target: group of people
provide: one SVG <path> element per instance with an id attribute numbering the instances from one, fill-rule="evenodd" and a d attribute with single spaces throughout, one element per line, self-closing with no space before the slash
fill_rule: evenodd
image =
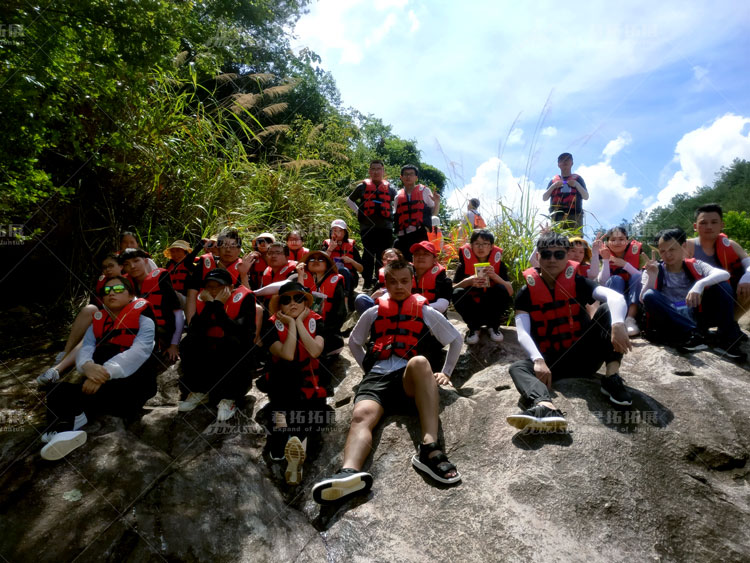
<path id="1" fill-rule="evenodd" d="M 58 460 L 85 442 L 88 418 L 99 413 L 127 416 L 137 413 L 156 390 L 156 375 L 160 367 L 180 358 L 180 413 L 215 404 L 218 422 L 227 422 L 241 406 L 255 374 L 257 387 L 268 395 L 270 417 L 267 449 L 271 462 L 286 461 L 285 480 L 292 486 L 302 482 L 303 465 L 326 417 L 316 416 L 300 424 L 298 413 L 320 413 L 329 408 L 330 366 L 346 344 L 341 327 L 351 311 L 360 315 L 348 339 L 349 350 L 365 374 L 356 391 L 341 470 L 312 486 L 313 499 L 324 505 L 370 489 L 373 477 L 363 469 L 372 446 L 372 432 L 385 413 L 417 408 L 422 438 L 411 464 L 438 482 L 452 485 L 462 479 L 438 438 L 439 386 L 449 384 L 464 344 L 477 345 L 483 327 L 493 343 L 503 342 L 501 327 L 513 298 L 518 339 L 529 358 L 510 365 L 510 375 L 528 407 L 506 420 L 517 429 L 564 431 L 568 422 L 551 401 L 552 382 L 557 378 L 591 376 L 605 363 L 600 389 L 613 405 L 628 407 L 633 401 L 619 373 L 622 355 L 631 349 L 630 337 L 638 333 L 636 316 L 645 309 L 649 331 L 675 336 L 684 350 L 698 350 L 711 326 L 718 326 L 717 348 L 733 359 L 745 359 L 738 347 L 743 335 L 734 319 L 735 298 L 740 309 L 750 302 L 750 260 L 740 246 L 721 235 L 721 209 L 713 205 L 697 210 L 698 238 L 688 242 L 682 230 L 661 232 L 657 245 L 664 262 L 641 261 L 641 247 L 619 228 L 589 244 L 583 239 L 545 231 L 538 240 L 534 266 L 524 272 L 525 286 L 514 289 L 492 231 L 476 227 L 460 250 L 452 281 L 427 235 L 436 222 L 437 195 L 417 183 L 418 169 L 410 164 L 400 169 L 403 188 L 397 191 L 384 178 L 383 162 L 373 161 L 368 179 L 357 186 L 347 201 L 357 207 L 364 250 L 360 253 L 344 219 L 334 220 L 320 250 L 305 248 L 300 231 L 288 232 L 282 244 L 272 232 L 256 236 L 246 254 L 239 231 L 230 227 L 193 248 L 180 239 L 165 249 L 166 267 L 158 268 L 129 232 L 122 235 L 119 252 L 106 255 L 91 304 L 80 311 L 59 361 L 37 379 L 46 387 L 50 426 L 43 436 L 42 458 Z M 446 317 L 451 303 L 468 327 L 463 337 Z M 61 381 L 62 374 L 74 366 L 84 379 L 79 383 Z M 362 274 L 363 293 L 355 292 Z"/>

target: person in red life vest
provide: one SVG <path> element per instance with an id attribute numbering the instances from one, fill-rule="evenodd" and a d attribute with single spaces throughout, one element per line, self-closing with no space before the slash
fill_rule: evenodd
<path id="1" fill-rule="evenodd" d="M 572 173 L 573 158 L 570 153 L 562 153 L 558 158 L 558 165 L 561 174 L 556 175 L 548 184 L 547 189 L 543 195 L 543 201 L 550 200 L 550 219 L 554 222 L 564 222 L 572 228 L 583 228 L 583 217 L 582 200 L 589 200 L 589 195 L 585 182 L 580 175 Z"/>
<path id="2" fill-rule="evenodd" d="M 714 267 L 724 269 L 730 273 L 730 282 L 735 294 L 735 319 L 738 320 L 750 307 L 750 258 L 740 244 L 730 239 L 724 234 L 723 210 L 719 204 L 706 204 L 696 209 L 694 228 L 699 237 L 687 241 L 687 252 L 689 257 L 693 257 Z M 748 339 L 743 332 L 743 340 Z"/>
<path id="3" fill-rule="evenodd" d="M 606 247 L 602 249 L 602 265 L 598 280 L 602 284 L 624 295 L 628 306 L 628 314 L 625 321 L 629 336 L 636 336 L 641 332 L 636 320 L 638 309 L 642 273 L 640 269 L 646 262 L 646 257 L 643 252 L 641 243 L 635 240 L 629 240 L 627 232 L 624 227 L 614 227 L 606 233 Z"/>
<path id="4" fill-rule="evenodd" d="M 128 231 L 123 231 L 119 237 L 119 249 L 117 253 L 117 256 L 124 251 L 130 248 L 143 250 L 138 242 L 135 234 Z M 158 267 L 146 251 L 147 259 L 146 258 L 148 273 Z"/>
<path id="5" fill-rule="evenodd" d="M 513 291 L 512 284 L 508 279 L 507 268 L 502 262 L 502 249 L 494 245 L 494 236 L 489 230 L 479 229 L 472 232 L 470 243 L 461 247 L 459 254 L 459 262 L 453 278 L 454 288 L 452 297 L 455 308 L 467 325 L 466 344 L 473 345 L 479 341 L 479 332 L 482 326 L 488 327 L 489 336 L 495 342 L 503 342 L 503 336 L 499 328 L 502 317 L 508 307 Z M 479 263 L 488 263 L 491 265 L 478 270 L 474 267 Z"/>
<path id="6" fill-rule="evenodd" d="M 334 262 L 328 254 L 319 250 L 314 250 L 306 255 L 303 261 L 297 264 L 297 280 L 312 293 L 314 300 L 313 310 L 320 315 L 325 324 L 325 332 L 317 331 L 323 336 L 325 344 L 323 357 L 338 355 L 344 347 L 344 340 L 340 332 L 347 315 L 346 304 L 346 297 L 343 277 L 338 272 Z"/>
<path id="7" fill-rule="evenodd" d="M 185 322 L 185 318 L 176 293 L 172 287 L 169 273 L 165 270 L 158 268 L 148 273 L 146 271 L 146 253 L 140 249 L 127 249 L 119 255 L 118 260 L 124 270 L 133 281 L 137 296 L 146 299 L 151 305 L 155 316 L 157 348 L 172 362 L 177 361 L 179 357 L 178 345 L 180 340 Z"/>
<path id="8" fill-rule="evenodd" d="M 373 292 L 369 295 L 363 293 L 356 296 L 355 303 L 355 310 L 361 314 L 366 310 L 374 306 L 377 299 L 382 296 L 387 295 L 387 291 L 385 287 L 385 266 L 390 263 L 400 260 L 405 261 L 404 255 L 399 249 L 393 248 L 384 249 L 381 259 L 384 266 L 378 270 L 378 279 L 373 286 Z"/>
<path id="9" fill-rule="evenodd" d="M 346 200 L 347 204 L 357 215 L 360 226 L 360 232 L 363 248 L 362 267 L 365 291 L 370 289 L 374 282 L 373 275 L 382 265 L 379 258 L 384 250 L 392 245 L 393 237 L 393 208 L 397 193 L 396 189 L 385 179 L 385 170 L 383 160 L 373 160 L 369 167 L 369 178 L 359 183 Z"/>
<path id="10" fill-rule="evenodd" d="M 623 354 L 632 348 L 624 323 L 626 305 L 622 295 L 613 290 L 600 286 L 576 273 L 575 264 L 566 259 L 570 244 L 567 237 L 558 233 L 548 232 L 541 235 L 537 243 L 541 266 L 524 271 L 526 284 L 518 293 L 515 300 L 515 320 L 519 342 L 529 357 L 510 366 L 510 375 L 524 402 L 531 407 L 521 412 L 507 417 L 507 422 L 518 429 L 558 431 L 565 430 L 567 425 L 562 413 L 552 403 L 550 392 L 554 381 L 570 377 L 592 377 L 602 364 L 606 363 L 606 376 L 602 378 L 600 390 L 614 405 L 632 405 L 632 399 L 618 373 Z M 586 306 L 596 300 L 603 302 L 592 320 L 586 312 Z"/>
<path id="11" fill-rule="evenodd" d="M 287 279 L 296 272 L 297 261 L 287 259 L 283 244 L 279 242 L 274 242 L 268 246 L 265 259 L 268 265 L 264 271 L 261 280 L 261 287 L 265 287 L 271 284 L 283 281 Z"/>
<path id="12" fill-rule="evenodd" d="M 344 277 L 345 287 L 349 300 L 349 308 L 353 311 L 354 294 L 354 290 L 357 286 L 359 278 L 358 273 L 363 271 L 362 258 L 356 245 L 356 240 L 349 238 L 348 228 L 345 222 L 340 219 L 332 221 L 329 233 L 329 238 L 324 241 L 323 248 L 333 259 L 337 267 L 339 273 Z"/>
<path id="13" fill-rule="evenodd" d="M 266 260 L 266 256 L 269 246 L 275 242 L 275 236 L 271 233 L 262 233 L 253 240 L 253 250 L 250 254 L 248 260 L 251 266 L 249 274 L 250 276 L 250 285 L 251 289 L 256 290 L 262 286 L 262 277 L 268 265 Z"/>
<path id="14" fill-rule="evenodd" d="M 728 282 L 730 276 L 728 272 L 687 256 L 686 233 L 680 228 L 662 230 L 657 236 L 659 253 L 664 262 L 658 262 L 653 255 L 646 265 L 641 296 L 647 314 L 648 334 L 651 339 L 673 345 L 683 352 L 707 349 L 703 334 L 712 326 L 718 326 L 716 351 L 729 359 L 744 361 L 747 355 L 740 349 L 742 341 L 740 328 L 734 318 L 733 290 Z"/>
<path id="15" fill-rule="evenodd" d="M 115 253 L 107 253 L 101 262 L 102 270 L 97 280 L 91 297 L 90 304 L 85 306 L 80 310 L 73 323 L 64 350 L 55 357 L 56 364 L 47 370 L 35 380 L 42 385 L 58 381 L 60 376 L 75 365 L 77 351 L 84 336 L 93 319 L 93 315 L 104 306 L 101 298 L 103 288 L 107 281 L 122 274 L 122 270 Z M 126 274 L 124 277 L 129 278 Z"/>
<path id="16" fill-rule="evenodd" d="M 394 244 L 396 248 L 400 249 L 408 261 L 411 261 L 411 254 L 409 250 L 413 244 L 428 240 L 428 232 L 434 227 L 439 227 L 440 221 L 437 215 L 439 210 L 439 199 L 429 188 L 421 184 L 417 184 L 418 178 L 418 168 L 410 163 L 401 167 L 401 180 L 403 187 L 397 192 L 394 219 L 394 230 L 397 238 Z"/>
<path id="17" fill-rule="evenodd" d="M 197 246 L 194 251 L 185 240 L 176 240 L 163 252 L 164 256 L 169 260 L 164 268 L 169 272 L 172 285 L 177 293 L 182 307 L 184 308 L 186 299 L 186 281 L 194 269 L 196 257 L 201 248 Z"/>
<path id="18" fill-rule="evenodd" d="M 342 469 L 331 477 L 317 482 L 312 489 L 313 500 L 321 504 L 332 503 L 355 493 L 366 493 L 372 485 L 372 474 L 361 470 L 373 447 L 372 432 L 384 414 L 417 408 L 422 437 L 418 453 L 411 458 L 413 465 L 440 483 L 451 484 L 460 481 L 461 477 L 456 468 L 448 459 L 438 440 L 439 414 L 439 385 L 450 385 L 450 377 L 460 355 L 462 344 L 461 335 L 443 315 L 430 307 L 421 295 L 412 294 L 413 270 L 410 264 L 400 261 L 387 264 L 385 273 L 388 296 L 379 298 L 378 305 L 364 312 L 349 337 L 349 347 L 355 359 L 365 373 L 356 393 L 352 420 L 346 442 Z M 441 372 L 434 373 L 427 358 L 420 353 L 423 337 L 429 332 L 445 346 L 450 346 Z M 370 341 L 367 352 L 365 348 L 369 335 Z"/>
<path id="19" fill-rule="evenodd" d="M 319 358 L 325 348 L 322 334 L 325 330 L 322 318 L 311 309 L 313 297 L 309 290 L 297 282 L 288 282 L 282 286 L 269 304 L 271 316 L 263 332 L 264 346 L 268 348 L 272 356 L 271 366 L 266 382 L 273 422 L 268 445 L 272 459 L 277 461 L 286 458 L 288 464 L 285 473 L 286 482 L 291 485 L 299 485 L 302 479 L 302 465 L 305 459 L 308 439 L 319 439 L 319 431 L 326 417 L 326 391 L 319 381 Z"/>
<path id="20" fill-rule="evenodd" d="M 136 298 L 131 282 L 122 275 L 108 279 L 103 289 L 104 308 L 95 313 L 92 324 L 87 330 L 76 360 L 77 371 L 85 377 L 80 383 L 58 382 L 47 394 L 47 414 L 50 425 L 41 440 L 46 443 L 41 452 L 43 459 L 55 460 L 63 457 L 86 441 L 86 432 L 79 429 L 88 423 L 88 418 L 98 414 L 105 414 L 124 417 L 136 414 L 156 392 L 156 362 L 152 355 L 155 341 L 155 325 L 151 307 L 145 299 Z"/>
<path id="21" fill-rule="evenodd" d="M 480 200 L 476 198 L 470 198 L 467 204 L 467 210 L 463 217 L 463 221 L 460 223 L 457 238 L 459 240 L 465 242 L 468 235 L 476 229 L 484 229 L 488 226 L 485 221 L 479 213 L 478 209 L 480 205 Z"/>
<path id="22" fill-rule="evenodd" d="M 216 260 L 213 254 L 205 254 L 201 256 L 196 267 L 186 282 L 187 293 L 185 309 L 186 322 L 189 324 L 196 309 L 197 296 L 203 285 L 203 280 L 210 271 L 216 268 L 220 268 L 228 271 L 233 279 L 233 288 L 242 285 L 251 290 L 249 271 L 253 268 L 252 252 L 240 259 L 242 248 L 242 241 L 238 231 L 228 226 L 219 233 L 217 243 L 220 258 Z"/>
<path id="23" fill-rule="evenodd" d="M 180 380 L 181 389 L 186 398 L 178 404 L 178 412 L 188 412 L 211 399 L 217 406 L 217 422 L 225 422 L 234 416 L 238 405 L 242 402 L 250 384 L 250 374 L 254 357 L 254 342 L 256 334 L 256 316 L 255 297 L 251 290 L 242 285 L 232 291 L 232 277 L 228 271 L 217 268 L 208 273 L 203 281 L 204 287 L 198 297 L 195 315 L 189 324 L 187 334 L 180 344 L 181 366 L 182 376 Z"/>
<path id="24" fill-rule="evenodd" d="M 286 237 L 286 244 L 285 251 L 288 258 L 299 263 L 309 251 L 309 249 L 303 246 L 303 240 L 300 231 L 294 230 L 288 233 Z"/>
<path id="25" fill-rule="evenodd" d="M 437 262 L 437 250 L 431 242 L 423 241 L 414 245 L 409 249 L 413 256 L 413 265 L 415 272 L 415 286 L 412 291 L 425 297 L 431 307 L 441 313 L 446 313 L 449 306 L 453 291 L 453 284 L 447 276 L 446 269 Z"/>
<path id="26" fill-rule="evenodd" d="M 580 237 L 569 237 L 571 245 L 568 252 L 568 261 L 577 262 L 576 273 L 587 279 L 596 280 L 598 276 L 600 268 L 600 253 L 603 243 L 600 239 L 595 240 L 591 248 L 586 240 Z"/>

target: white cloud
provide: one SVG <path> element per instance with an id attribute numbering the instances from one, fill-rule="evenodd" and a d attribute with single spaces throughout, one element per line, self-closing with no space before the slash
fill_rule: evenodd
<path id="1" fill-rule="evenodd" d="M 581 175 L 586 183 L 590 198 L 583 202 L 583 208 L 587 212 L 586 221 L 587 230 L 603 227 L 607 228 L 616 223 L 626 215 L 626 209 L 632 201 L 636 201 L 640 194 L 640 187 L 628 186 L 626 173 L 619 173 L 612 167 L 608 159 L 593 165 L 574 168 L 574 172 Z"/>
<path id="2" fill-rule="evenodd" d="M 389 13 L 384 21 L 377 29 L 377 33 L 371 34 L 368 35 L 365 41 L 366 46 L 370 47 L 381 43 L 386 36 L 397 23 L 397 19 L 395 13 Z"/>
<path id="3" fill-rule="evenodd" d="M 612 140 L 607 144 L 601 154 L 605 157 L 605 162 L 607 163 L 611 162 L 611 158 L 626 146 L 632 142 L 632 136 L 627 132 L 621 132 L 616 139 Z"/>
<path id="4" fill-rule="evenodd" d="M 710 124 L 686 133 L 677 143 L 673 162 L 679 165 L 680 169 L 674 173 L 665 186 L 658 194 L 649 208 L 668 205 L 674 196 L 681 193 L 693 193 L 700 187 L 711 184 L 715 175 L 721 167 L 730 165 L 735 158 L 748 158 L 750 154 L 750 117 L 728 114 L 716 119 Z"/>
<path id="5" fill-rule="evenodd" d="M 523 129 L 519 128 L 514 128 L 510 133 L 506 142 L 507 145 L 521 145 L 524 143 L 523 138 Z"/>
<path id="6" fill-rule="evenodd" d="M 410 29 L 410 33 L 416 32 L 420 27 L 420 22 L 416 14 L 413 10 L 409 10 L 408 15 L 409 20 L 411 23 Z"/>
<path id="7" fill-rule="evenodd" d="M 552 126 L 549 126 L 542 129 L 541 134 L 542 136 L 547 137 L 552 137 L 556 136 L 558 132 L 556 128 Z"/>
<path id="8" fill-rule="evenodd" d="M 393 8 L 404 8 L 408 4 L 408 0 L 373 0 L 373 5 L 377 11 L 384 11 Z"/>

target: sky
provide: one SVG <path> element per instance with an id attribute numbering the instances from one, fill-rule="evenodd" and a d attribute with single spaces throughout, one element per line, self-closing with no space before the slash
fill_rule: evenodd
<path id="1" fill-rule="evenodd" d="M 316 0 L 295 27 L 294 49 L 309 48 L 321 56 L 322 66 L 333 74 L 345 105 L 382 119 L 401 138 L 416 140 L 424 161 L 441 169 L 449 178 L 448 205 L 463 209 L 468 198 L 480 197 L 483 216 L 498 214 L 498 202 L 519 211 L 521 189 L 530 190 L 530 200 L 541 215 L 547 210 L 540 196 L 557 170 L 557 156 L 564 151 L 574 154 L 574 171 L 585 179 L 591 198 L 585 203 L 587 233 L 615 225 L 642 210 L 669 203 L 674 195 L 712 184 L 718 171 L 736 158 L 750 159 L 750 22 L 750 2 L 725 1 L 711 2 L 526 2 L 427 0 Z"/>

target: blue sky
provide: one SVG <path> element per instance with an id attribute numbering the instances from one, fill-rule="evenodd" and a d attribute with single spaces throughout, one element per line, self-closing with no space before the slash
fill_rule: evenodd
<path id="1" fill-rule="evenodd" d="M 485 215 L 497 212 L 496 199 L 517 207 L 520 183 L 529 188 L 542 213 L 546 211 L 540 195 L 557 170 L 555 157 L 562 152 L 572 152 L 577 170 L 589 186 L 587 230 L 619 223 L 644 208 L 669 202 L 672 195 L 712 183 L 716 172 L 735 158 L 750 158 L 750 14 L 750 2 L 665 2 L 582 3 L 415 0 L 317 0 L 297 24 L 295 48 L 309 47 L 322 57 L 322 65 L 333 74 L 345 104 L 384 119 L 400 137 L 416 140 L 425 160 L 443 170 L 454 181 L 449 203 L 463 208 L 468 197 L 480 197 Z"/>

